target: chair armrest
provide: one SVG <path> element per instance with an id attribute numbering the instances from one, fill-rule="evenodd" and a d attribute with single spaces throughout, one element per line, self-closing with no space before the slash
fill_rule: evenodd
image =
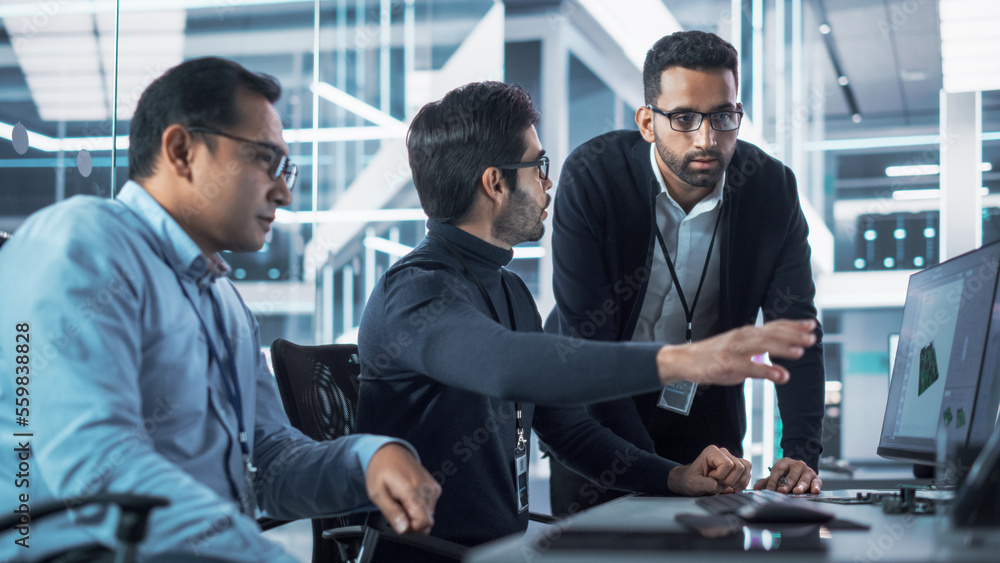
<path id="1" fill-rule="evenodd" d="M 285 520 L 275 519 L 266 517 L 262 517 L 257 519 L 257 523 L 262 531 L 268 531 L 290 523 L 295 520 Z"/>
<path id="2" fill-rule="evenodd" d="M 347 526 L 326 530 L 321 534 L 324 539 L 344 542 L 356 540 L 360 541 L 371 528 L 377 531 L 378 541 L 385 541 L 410 546 L 431 553 L 456 560 L 461 560 L 469 547 L 439 538 L 418 534 L 398 534 L 390 528 L 380 513 L 371 513 L 368 518 L 365 525 Z"/>

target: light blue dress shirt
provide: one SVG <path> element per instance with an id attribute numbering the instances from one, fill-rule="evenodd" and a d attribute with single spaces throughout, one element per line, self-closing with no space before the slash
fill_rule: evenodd
<path id="1" fill-rule="evenodd" d="M 361 434 L 319 444 L 290 427 L 259 346 L 258 324 L 227 277 L 215 277 L 224 262 L 207 259 L 181 227 L 140 185 L 128 182 L 115 201 L 81 195 L 33 214 L 0 251 L 0 505 L 7 511 L 19 505 L 19 494 L 29 494 L 29 507 L 54 499 L 73 499 L 101 492 L 144 493 L 169 497 L 171 506 L 152 512 L 147 539 L 140 546 L 141 555 L 177 553 L 180 561 L 199 555 L 234 561 L 293 561 L 282 549 L 262 538 L 252 515 L 241 509 L 240 496 L 246 490 L 235 412 L 218 365 L 211 359 L 205 333 L 195 311 L 197 307 L 220 354 L 227 351 L 213 315 L 209 290 L 215 289 L 237 369 L 252 457 L 258 469 L 256 503 L 274 518 L 330 516 L 373 509 L 365 492 L 365 470 L 374 452 L 391 439 Z M 0 534 L 0 560 L 33 561 L 68 548 L 96 543 L 113 546 L 117 510 L 95 507 L 31 523 L 27 549 L 14 543 L 19 534 Z M 17 383 L 15 377 L 17 334 L 29 335 L 28 425 L 20 425 L 16 418 Z M 20 461 L 14 448 L 29 443 L 27 484 L 15 485 Z"/>

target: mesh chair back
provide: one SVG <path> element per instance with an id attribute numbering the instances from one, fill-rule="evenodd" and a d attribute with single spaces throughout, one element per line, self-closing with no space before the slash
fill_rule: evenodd
<path id="1" fill-rule="evenodd" d="M 357 415 L 359 363 L 357 346 L 353 344 L 312 346 L 302 346 L 277 338 L 271 345 L 271 358 L 282 402 L 292 425 L 308 436 L 319 441 L 330 440 L 356 432 Z M 313 563 L 343 562 L 335 543 L 322 539 L 323 530 L 351 525 L 347 518 L 313 519 Z"/>

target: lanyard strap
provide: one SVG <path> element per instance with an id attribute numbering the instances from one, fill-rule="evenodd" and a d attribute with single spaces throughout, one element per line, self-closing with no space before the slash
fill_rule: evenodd
<path id="1" fill-rule="evenodd" d="M 465 273 L 477 286 L 488 306 L 494 320 L 502 326 L 502 322 L 490 296 L 479 278 L 468 265 L 461 253 L 451 242 L 436 233 L 429 233 L 429 236 L 443 243 L 445 247 L 461 264 Z M 519 402 L 515 402 L 517 438 L 517 452 L 521 452 L 525 448 L 526 440 L 524 436 L 524 431 L 522 417 L 522 412 Z M 501 272 L 500 282 L 505 295 L 511 331 L 517 331 L 511 296 L 506 282 Z"/>
<path id="2" fill-rule="evenodd" d="M 236 413 L 238 428 L 238 439 L 246 469 L 252 474 L 256 472 L 256 467 L 253 466 L 250 454 L 248 436 L 245 428 L 242 401 L 233 349 L 221 317 L 221 309 L 214 293 L 214 288 L 209 287 L 209 294 L 212 304 L 214 320 L 223 340 L 228 357 L 228 362 L 223 363 L 214 343 L 206 322 L 184 284 L 180 283 L 182 290 L 192 307 L 205 335 L 210 355 L 221 371 L 229 400 Z M 177 281 L 181 282 L 179 276 Z"/>
<path id="3" fill-rule="evenodd" d="M 654 230 L 669 269 L 675 287 L 686 317 L 686 342 L 691 343 L 693 338 L 693 333 L 692 329 L 694 312 L 705 280 L 715 242 L 719 224 L 724 210 L 720 207 L 719 212 L 713 230 L 709 246 L 700 279 L 692 304 L 689 308 L 682 288 L 669 254 L 659 226 L 656 224 Z"/>

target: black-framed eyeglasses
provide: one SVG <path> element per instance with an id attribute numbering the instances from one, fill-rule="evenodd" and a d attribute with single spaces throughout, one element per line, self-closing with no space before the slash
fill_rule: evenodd
<path id="1" fill-rule="evenodd" d="M 265 150 L 262 156 L 267 156 L 271 159 L 267 161 L 269 177 L 275 180 L 283 176 L 287 187 L 291 191 L 296 181 L 298 173 L 298 168 L 280 148 L 268 142 L 256 141 L 233 135 L 209 127 L 197 126 L 187 127 L 189 132 L 196 132 L 222 136 L 239 142 L 246 143 Z"/>
<path id="2" fill-rule="evenodd" d="M 737 130 L 740 126 L 743 115 L 743 110 L 725 110 L 705 113 L 690 111 L 667 112 L 654 106 L 648 104 L 645 106 L 652 111 L 668 118 L 671 127 L 674 131 L 683 132 L 692 132 L 698 130 L 701 126 L 704 118 L 708 117 L 712 128 L 717 131 L 730 131 Z"/>
<path id="3" fill-rule="evenodd" d="M 548 156 L 543 156 L 538 160 L 497 166 L 497 168 L 506 170 L 515 169 L 519 169 L 537 167 L 539 170 L 540 177 L 543 181 L 548 179 L 549 166 L 550 161 Z"/>

